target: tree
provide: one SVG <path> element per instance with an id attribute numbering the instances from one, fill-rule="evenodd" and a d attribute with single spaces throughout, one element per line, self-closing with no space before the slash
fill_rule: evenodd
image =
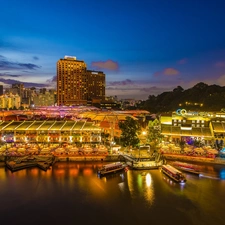
<path id="1" fill-rule="evenodd" d="M 147 138 L 153 150 L 156 151 L 158 146 L 162 139 L 163 135 L 161 135 L 160 123 L 158 119 L 153 120 L 155 121 L 149 121 L 148 128 L 147 127 L 148 131 Z"/>
<path id="2" fill-rule="evenodd" d="M 138 121 L 137 121 L 130 117 L 126 117 L 126 120 L 124 121 L 119 121 L 118 125 L 122 132 L 120 139 L 121 142 L 124 147 L 136 147 L 139 143 L 140 141 L 138 137 L 138 131 L 139 133 L 141 129 L 139 124 Z"/>
<path id="3" fill-rule="evenodd" d="M 101 136 L 103 144 L 106 144 L 109 138 L 109 134 L 107 133 L 103 133 L 105 132 L 101 133 Z"/>

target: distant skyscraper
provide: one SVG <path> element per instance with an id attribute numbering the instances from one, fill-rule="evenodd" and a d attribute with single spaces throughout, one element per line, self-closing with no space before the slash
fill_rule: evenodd
<path id="1" fill-rule="evenodd" d="M 24 84 L 22 83 L 14 83 L 16 84 L 12 84 L 12 89 L 16 90 L 17 93 L 13 93 L 15 94 L 19 94 L 17 95 L 22 96 L 24 88 Z"/>
<path id="2" fill-rule="evenodd" d="M 0 85 L 0 96 L 4 95 L 3 94 L 3 85 Z"/>
<path id="3" fill-rule="evenodd" d="M 64 59 L 60 59 L 57 63 L 57 105 L 86 105 L 88 100 L 99 99 L 101 100 L 105 98 L 105 75 L 103 72 L 95 71 L 91 71 L 86 69 L 86 65 L 84 61 L 77 60 L 76 57 L 65 56 Z"/>

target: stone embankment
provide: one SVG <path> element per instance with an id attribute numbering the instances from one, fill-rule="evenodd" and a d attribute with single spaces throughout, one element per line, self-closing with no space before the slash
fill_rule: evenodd
<path id="1" fill-rule="evenodd" d="M 59 161 L 57 162 L 64 161 L 70 161 L 83 162 L 87 161 L 89 162 L 94 161 L 92 162 L 97 161 L 103 161 L 107 162 L 114 161 L 118 161 L 118 155 L 109 155 L 105 156 L 68 156 L 70 157 L 66 156 L 57 156 L 56 158 L 56 162 Z"/>
<path id="2" fill-rule="evenodd" d="M 182 155 L 164 154 L 165 159 L 167 160 L 171 160 L 175 161 L 173 160 L 183 161 L 192 162 L 207 163 L 212 164 L 225 165 L 225 157 L 224 159 L 222 158 L 217 157 L 215 158 L 200 157 L 192 156 L 188 156 Z"/>
<path id="3" fill-rule="evenodd" d="M 76 162 L 109 162 L 118 161 L 119 159 L 118 155 L 114 154 L 112 155 L 106 155 L 86 156 L 56 156 L 55 158 L 55 162 L 63 162 L 67 161 Z M 198 157 L 194 156 L 177 155 L 173 154 L 163 154 L 165 159 L 167 160 L 176 161 L 197 162 L 198 163 L 206 163 L 218 165 L 225 165 L 225 159 L 217 157 L 215 158 Z M 4 164 L 6 160 L 6 157 L 4 156 L 0 156 L 0 160 L 1 164 Z"/>
<path id="4" fill-rule="evenodd" d="M 75 161 L 79 162 L 92 161 L 103 161 L 107 162 L 114 161 L 118 161 L 118 155 L 98 155 L 94 156 L 90 155 L 78 156 L 69 156 L 65 155 L 63 156 L 55 156 L 55 162 L 66 161 Z M 0 162 L 5 162 L 7 158 L 6 156 L 0 156 Z M 23 156 L 13 157 L 18 159 L 23 157 L 25 156 Z M 47 155 L 44 157 L 48 157 Z"/>

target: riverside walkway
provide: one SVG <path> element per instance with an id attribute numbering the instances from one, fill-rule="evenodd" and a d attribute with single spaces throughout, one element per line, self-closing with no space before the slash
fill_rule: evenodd
<path id="1" fill-rule="evenodd" d="M 165 159 L 168 160 L 175 160 L 184 161 L 193 162 L 208 163 L 212 164 L 225 165 L 225 158 L 218 157 L 212 158 L 197 156 L 188 156 L 180 154 L 164 154 Z"/>

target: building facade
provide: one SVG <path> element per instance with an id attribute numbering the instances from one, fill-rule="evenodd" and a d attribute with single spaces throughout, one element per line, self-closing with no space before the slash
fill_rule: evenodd
<path id="1" fill-rule="evenodd" d="M 6 95 L 7 94 L 0 96 L 0 108 L 3 109 L 19 109 L 19 108 L 21 105 L 21 99 L 19 95 L 17 94 L 12 94 Z"/>
<path id="2" fill-rule="evenodd" d="M 65 56 L 64 59 L 60 59 L 57 63 L 57 103 L 59 106 L 82 105 L 87 105 L 88 100 L 97 98 L 100 99 L 105 99 L 105 75 L 103 72 L 87 70 L 85 62 L 80 60 L 77 60 L 76 57 Z"/>
<path id="3" fill-rule="evenodd" d="M 204 145 L 210 145 L 215 146 L 219 148 L 224 145 L 225 131 L 225 112 L 200 112 L 186 111 L 185 109 L 181 109 L 166 115 L 162 114 L 160 118 L 161 126 L 161 134 L 164 135 L 164 140 L 168 142 L 179 143 L 181 140 L 188 144 L 191 144 L 196 141 Z"/>
<path id="4" fill-rule="evenodd" d="M 35 95 L 33 98 L 33 103 L 35 107 L 38 106 L 54 106 L 55 104 L 55 92 L 51 91 L 47 91 L 41 92 L 40 90 L 40 93 Z"/>

